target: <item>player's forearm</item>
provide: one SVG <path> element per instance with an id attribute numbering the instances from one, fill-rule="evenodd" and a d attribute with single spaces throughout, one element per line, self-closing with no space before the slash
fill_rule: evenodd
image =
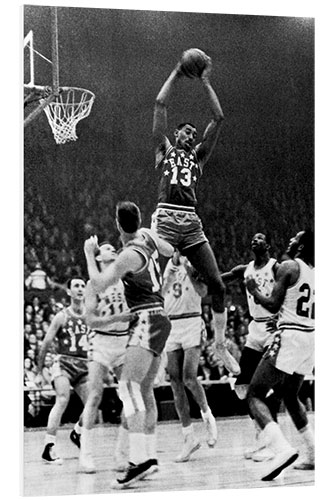
<path id="1" fill-rule="evenodd" d="M 209 103 L 214 119 L 215 123 L 220 123 L 222 122 L 224 118 L 224 114 L 219 100 L 216 93 L 213 88 L 208 78 L 202 78 L 203 87 L 206 94 L 208 98 Z"/>
<path id="2" fill-rule="evenodd" d="M 180 72 L 179 66 L 176 66 L 167 79 L 161 88 L 157 96 L 155 101 L 155 105 L 159 106 L 165 106 L 170 96 L 172 89 L 174 85 L 179 79 L 182 75 L 181 70 Z"/>

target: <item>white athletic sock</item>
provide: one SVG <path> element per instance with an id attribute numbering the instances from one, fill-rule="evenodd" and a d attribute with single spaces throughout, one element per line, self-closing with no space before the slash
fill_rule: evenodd
<path id="1" fill-rule="evenodd" d="M 121 424 L 119 428 L 118 427 L 118 431 L 117 438 L 115 448 L 115 454 L 118 455 L 125 455 L 128 448 L 129 434 L 128 429 L 125 429 Z"/>
<path id="2" fill-rule="evenodd" d="M 157 458 L 157 451 L 156 438 L 156 434 L 154 433 L 152 434 L 145 434 L 146 440 L 146 446 L 147 454 L 149 458 Z"/>
<path id="3" fill-rule="evenodd" d="M 213 315 L 215 323 L 215 338 L 217 342 L 224 342 L 225 340 L 225 334 L 227 323 L 227 308 L 225 308 L 223 313 L 219 312 L 213 311 Z"/>
<path id="4" fill-rule="evenodd" d="M 207 411 L 205 412 L 201 411 L 201 415 L 204 421 L 208 420 L 211 416 L 213 416 L 210 408 L 208 407 Z"/>
<path id="5" fill-rule="evenodd" d="M 146 448 L 146 441 L 144 433 L 133 433 L 129 432 L 129 461 L 135 464 L 138 464 L 144 462 L 148 459 Z"/>
<path id="6" fill-rule="evenodd" d="M 190 425 L 186 427 L 182 427 L 182 432 L 185 439 L 188 435 L 195 433 L 194 432 L 193 426 L 191 423 Z"/>
<path id="7" fill-rule="evenodd" d="M 315 444 L 313 431 L 309 424 L 304 427 L 304 428 L 299 430 L 299 433 L 305 445 L 306 449 L 306 453 L 307 457 L 310 461 L 314 461 L 315 448 Z"/>
<path id="8" fill-rule="evenodd" d="M 89 454 L 91 454 L 93 449 L 94 443 L 94 429 L 87 429 L 84 427 L 82 427 L 81 430 L 80 452 L 84 455 Z"/>
<path id="9" fill-rule="evenodd" d="M 79 423 L 80 422 L 77 422 L 74 427 L 74 429 L 77 434 L 81 434 L 82 430 L 82 428 Z"/>
<path id="10" fill-rule="evenodd" d="M 51 443 L 55 444 L 56 442 L 56 437 L 55 435 L 47 434 L 45 435 L 44 444 L 46 445 Z"/>
<path id="11" fill-rule="evenodd" d="M 263 432 L 264 443 L 276 453 L 279 453 L 291 447 L 290 443 L 286 439 L 283 434 L 278 424 L 273 421 L 266 425 L 266 426 L 262 432 Z"/>

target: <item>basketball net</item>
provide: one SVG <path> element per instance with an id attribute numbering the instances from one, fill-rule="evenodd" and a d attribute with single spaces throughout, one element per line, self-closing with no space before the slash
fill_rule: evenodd
<path id="1" fill-rule="evenodd" d="M 68 142 L 77 140 L 76 127 L 79 121 L 87 117 L 90 113 L 95 96 L 91 91 L 79 88 L 71 87 L 61 87 L 59 95 L 55 96 L 53 101 L 46 105 L 44 110 L 47 117 L 57 144 L 64 144 Z M 40 102 L 43 103 L 45 99 L 41 99 Z"/>

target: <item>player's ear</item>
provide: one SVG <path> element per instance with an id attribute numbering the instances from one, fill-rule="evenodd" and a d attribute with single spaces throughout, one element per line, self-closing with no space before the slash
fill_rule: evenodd
<path id="1" fill-rule="evenodd" d="M 180 130 L 176 129 L 174 131 L 174 135 L 177 139 L 178 135 L 179 131 Z"/>

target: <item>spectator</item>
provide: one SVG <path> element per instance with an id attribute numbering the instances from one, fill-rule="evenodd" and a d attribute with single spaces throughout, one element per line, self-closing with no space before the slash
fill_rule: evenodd
<path id="1" fill-rule="evenodd" d="M 25 284 L 28 290 L 44 290 L 51 286 L 52 282 L 51 281 L 48 277 L 45 271 L 43 271 L 40 262 L 37 262 L 35 266 L 35 270 L 30 273 L 30 274 L 26 280 Z"/>

